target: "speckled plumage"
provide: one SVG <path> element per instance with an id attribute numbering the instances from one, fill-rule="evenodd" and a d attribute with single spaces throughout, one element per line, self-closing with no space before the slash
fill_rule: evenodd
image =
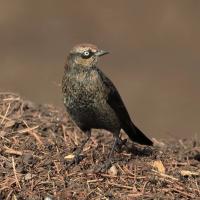
<path id="1" fill-rule="evenodd" d="M 153 145 L 152 141 L 145 136 L 132 122 L 129 115 L 119 94 L 113 83 L 110 80 L 97 66 L 98 57 L 105 54 L 106 52 L 98 49 L 96 46 L 89 44 L 76 45 L 71 51 L 70 51 L 65 68 L 65 72 L 63 77 L 62 88 L 64 99 L 64 104 L 69 114 L 73 120 L 79 127 L 83 131 L 87 133 L 91 131 L 92 128 L 105 129 L 113 133 L 115 140 L 111 153 L 111 155 L 115 146 L 119 141 L 119 133 L 122 128 L 128 135 L 131 140 L 142 144 L 149 145 Z M 88 138 L 91 137 L 89 133 Z"/>
<path id="2" fill-rule="evenodd" d="M 119 120 L 114 111 L 109 105 L 106 101 L 108 97 L 108 91 L 101 79 L 100 72 L 98 68 L 94 66 L 89 68 L 84 68 L 80 66 L 76 66 L 76 67 L 68 69 L 65 73 L 63 80 L 63 85 L 64 103 L 70 116 L 83 131 L 89 130 L 92 128 L 99 128 L 108 130 L 114 133 L 119 133 L 120 129 L 120 124 Z"/>

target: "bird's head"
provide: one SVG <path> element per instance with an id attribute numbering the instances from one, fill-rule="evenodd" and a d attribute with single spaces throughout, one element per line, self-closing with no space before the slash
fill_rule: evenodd
<path id="1" fill-rule="evenodd" d="M 97 64 L 98 60 L 99 57 L 103 55 L 108 54 L 108 52 L 103 50 L 98 49 L 97 46 L 90 44 L 79 44 L 72 48 L 72 49 L 69 54 L 68 59 L 68 64 L 71 66 L 78 65 L 84 67 L 91 67 Z"/>

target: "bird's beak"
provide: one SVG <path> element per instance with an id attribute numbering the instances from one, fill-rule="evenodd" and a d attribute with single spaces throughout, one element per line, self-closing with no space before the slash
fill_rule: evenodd
<path id="1" fill-rule="evenodd" d="M 102 56 L 105 55 L 109 53 L 108 51 L 100 50 L 95 53 L 97 57 L 98 56 Z"/>

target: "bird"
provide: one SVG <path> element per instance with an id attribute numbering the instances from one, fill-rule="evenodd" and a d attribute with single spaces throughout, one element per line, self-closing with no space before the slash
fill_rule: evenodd
<path id="1" fill-rule="evenodd" d="M 103 72 L 97 65 L 100 57 L 109 53 L 108 51 L 102 50 L 95 45 L 87 43 L 83 43 L 75 46 L 71 49 L 67 57 L 67 61 L 64 68 L 64 75 L 62 81 L 62 89 L 64 104 L 69 115 L 75 123 L 87 136 L 85 140 L 83 140 L 78 150 L 76 151 L 73 163 L 78 161 L 79 156 L 82 151 L 84 146 L 89 140 L 91 136 L 91 129 L 105 129 L 113 134 L 114 141 L 106 163 L 111 163 L 113 153 L 117 145 L 121 143 L 120 134 L 121 129 L 123 129 L 130 139 L 134 142 L 144 145 L 152 146 L 153 142 L 137 127 L 133 123 L 120 95 L 113 83 Z"/>

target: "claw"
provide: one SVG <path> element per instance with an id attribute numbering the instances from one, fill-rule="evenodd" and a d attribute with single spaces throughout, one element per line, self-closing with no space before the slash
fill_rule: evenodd
<path id="1" fill-rule="evenodd" d="M 123 139 L 119 139 L 117 142 L 115 149 L 117 152 L 121 152 L 122 148 L 122 146 L 126 145 L 124 146 L 126 146 L 127 139 L 121 140 Z"/>

